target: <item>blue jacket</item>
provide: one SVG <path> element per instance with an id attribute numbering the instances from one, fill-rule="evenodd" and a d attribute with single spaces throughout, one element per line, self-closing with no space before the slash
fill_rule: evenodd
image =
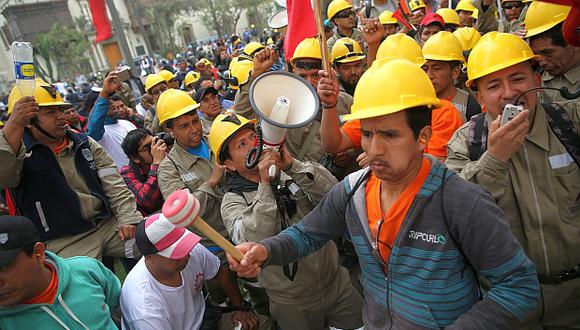
<path id="1" fill-rule="evenodd" d="M 261 241 L 271 253 L 267 264 L 283 265 L 315 251 L 329 240 L 348 232 L 358 255 L 361 268 L 361 283 L 364 289 L 365 301 L 363 316 L 366 329 L 435 329 L 439 328 L 462 329 L 511 329 L 536 305 L 539 297 L 539 285 L 534 267 L 513 235 L 499 208 L 489 193 L 479 186 L 464 181 L 453 172 L 447 171 L 444 165 L 433 159 L 429 175 L 412 204 L 396 238 L 385 270 L 375 255 L 366 212 L 365 182 L 349 196 L 357 181 L 362 178 L 368 169 L 364 169 L 350 175 L 332 189 L 315 209 L 299 223 L 274 237 Z M 491 288 L 481 300 L 475 273 L 491 282 Z"/>
<path id="2" fill-rule="evenodd" d="M 99 261 L 88 257 L 75 257 L 64 259 L 52 253 L 47 251 L 45 260 L 56 267 L 58 275 L 58 286 L 57 297 L 53 304 L 34 304 L 18 305 L 10 307 L 0 307 L 0 329 L 10 330 L 43 329 L 117 329 L 110 315 L 118 311 L 121 288 L 119 279 Z"/>

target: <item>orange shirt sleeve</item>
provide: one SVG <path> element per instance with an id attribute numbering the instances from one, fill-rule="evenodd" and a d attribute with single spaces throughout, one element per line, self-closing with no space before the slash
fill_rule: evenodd
<path id="1" fill-rule="evenodd" d="M 341 129 L 348 137 L 351 141 L 355 149 L 361 148 L 361 142 L 362 136 L 360 120 L 350 120 L 345 123 L 341 128 Z"/>
<path id="2" fill-rule="evenodd" d="M 458 111 L 451 102 L 445 100 L 441 100 L 442 104 L 441 107 L 432 110 L 432 135 L 424 152 L 437 157 L 446 158 L 447 154 L 447 143 L 457 129 L 462 125 L 462 121 Z"/>

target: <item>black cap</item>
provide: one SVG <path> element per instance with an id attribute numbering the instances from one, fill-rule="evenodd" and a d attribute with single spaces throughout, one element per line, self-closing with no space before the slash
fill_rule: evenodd
<path id="1" fill-rule="evenodd" d="M 219 92 L 214 88 L 212 87 L 205 87 L 207 88 L 202 88 L 197 91 L 194 98 L 197 103 L 200 103 L 207 93 L 210 92 L 214 94 L 214 95 L 218 95 Z"/>
<path id="2" fill-rule="evenodd" d="M 33 222 L 27 218 L 19 216 L 0 216 L 0 268 L 9 265 L 24 247 L 30 246 L 40 241 L 39 235 Z"/>

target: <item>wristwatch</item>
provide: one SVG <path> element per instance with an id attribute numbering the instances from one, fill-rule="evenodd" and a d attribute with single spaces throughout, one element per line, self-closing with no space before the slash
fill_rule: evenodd
<path id="1" fill-rule="evenodd" d="M 232 308 L 236 311 L 251 311 L 252 309 L 252 303 L 248 301 L 244 300 L 242 300 L 241 304 Z"/>

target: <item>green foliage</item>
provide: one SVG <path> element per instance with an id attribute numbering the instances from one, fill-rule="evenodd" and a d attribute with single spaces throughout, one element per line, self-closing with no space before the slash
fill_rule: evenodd
<path id="1" fill-rule="evenodd" d="M 35 55 L 41 57 L 47 65 L 46 69 L 39 67 L 41 72 L 45 73 L 52 81 L 64 76 L 71 76 L 78 72 L 84 72 L 87 68 L 86 52 L 90 47 L 90 43 L 82 32 L 77 31 L 76 29 L 65 26 L 56 22 L 48 33 L 39 33 L 36 35 L 37 41 L 35 48 Z M 56 64 L 57 72 L 55 77 L 51 63 L 51 59 Z"/>
<path id="2" fill-rule="evenodd" d="M 199 0 L 196 4 L 198 10 L 197 11 L 203 23 L 209 28 L 215 31 L 220 36 L 232 34 L 235 30 L 237 24 L 244 10 L 256 11 L 259 6 L 272 1 L 264 0 Z"/>

